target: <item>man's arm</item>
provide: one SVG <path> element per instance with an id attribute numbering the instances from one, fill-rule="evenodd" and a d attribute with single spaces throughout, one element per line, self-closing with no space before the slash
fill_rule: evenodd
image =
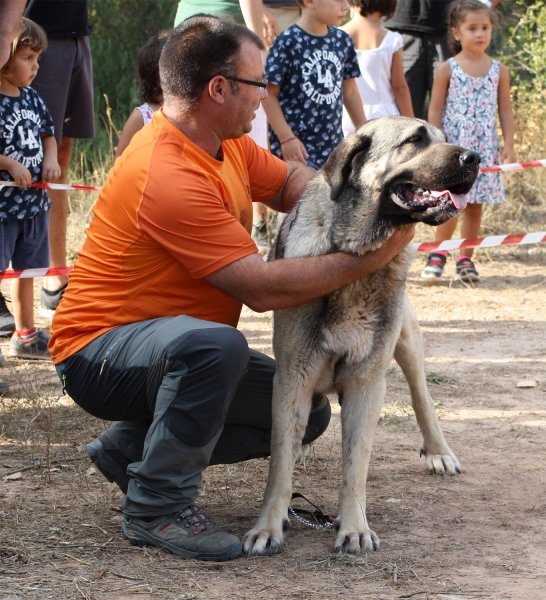
<path id="1" fill-rule="evenodd" d="M 282 212 L 286 213 L 290 211 L 296 203 L 302 194 L 308 182 L 316 176 L 316 171 L 295 162 L 291 162 L 287 164 L 287 175 L 284 183 L 282 187 L 273 198 L 264 203 L 270 208 L 278 212 Z"/>
<path id="2" fill-rule="evenodd" d="M 18 26 L 25 8 L 26 0 L 0 0 L 0 68 L 2 68 L 9 59 L 10 53 L 10 48 Z"/>
<path id="3" fill-rule="evenodd" d="M 379 249 L 361 256 L 344 253 L 338 253 L 320 256 L 285 259 L 265 262 L 256 253 L 236 261 L 204 278 L 210 284 L 258 312 L 289 308 L 328 294 L 358 278 L 371 274 L 384 266 L 410 242 L 414 234 L 414 225 L 396 230 Z"/>

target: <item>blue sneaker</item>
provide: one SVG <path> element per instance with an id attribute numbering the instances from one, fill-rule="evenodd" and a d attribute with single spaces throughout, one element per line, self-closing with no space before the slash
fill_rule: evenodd
<path id="1" fill-rule="evenodd" d="M 15 332 L 10 341 L 10 346 L 9 355 L 16 358 L 42 360 L 48 360 L 52 358 L 48 350 L 48 344 L 50 336 L 42 330 L 38 329 L 35 338 L 27 342 L 22 341 Z"/>

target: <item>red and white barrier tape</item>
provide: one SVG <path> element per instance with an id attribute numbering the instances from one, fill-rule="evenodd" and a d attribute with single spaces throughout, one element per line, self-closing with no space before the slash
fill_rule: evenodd
<path id="1" fill-rule="evenodd" d="M 485 248 L 508 245 L 517 245 L 546 242 L 546 232 L 534 232 L 536 233 L 505 235 L 493 236 L 482 238 L 471 238 L 455 240 L 448 240 L 440 242 L 427 242 L 415 244 L 417 252 L 430 252 L 436 250 L 443 250 L 447 251 L 456 249 L 469 248 Z"/>
<path id="2" fill-rule="evenodd" d="M 11 269 L 0 271 L 0 279 L 29 278 L 48 276 L 63 276 L 69 274 L 73 269 L 73 267 L 57 267 L 55 268 L 38 268 L 22 270 L 15 270 Z"/>
<path id="3" fill-rule="evenodd" d="M 546 167 L 546 159 L 541 160 L 518 163 L 513 163 L 480 168 L 480 173 L 495 172 L 504 172 L 519 171 L 530 168 L 542 167 Z M 40 182 L 34 182 L 28 187 L 41 189 L 62 190 L 71 191 L 69 190 L 90 191 L 100 191 L 101 188 L 96 186 L 90 186 L 63 184 Z M 4 182 L 0 182 L 0 188 L 4 186 L 17 187 L 27 187 L 25 186 L 18 186 L 12 181 L 6 181 Z"/>
<path id="4" fill-rule="evenodd" d="M 430 252 L 436 250 L 450 250 L 464 248 L 486 248 L 498 246 L 528 244 L 546 242 L 546 232 L 536 232 L 535 233 L 493 236 L 482 238 L 473 238 L 454 240 L 449 240 L 441 242 L 427 242 L 414 244 L 418 252 Z M 55 268 L 42 268 L 22 270 L 10 270 L 0 271 L 0 279 L 25 278 L 29 278 L 59 275 L 68 275 L 73 269 L 73 267 L 59 267 Z"/>
<path id="5" fill-rule="evenodd" d="M 530 168 L 542 167 L 546 167 L 546 160 L 536 160 L 534 161 L 525 162 L 519 163 L 512 163 L 501 165 L 497 165 L 488 167 L 484 167 L 480 168 L 480 173 L 495 172 L 502 172 L 519 171 Z"/>
<path id="6" fill-rule="evenodd" d="M 5 186 L 14 187 L 26 187 L 42 189 L 61 190 L 68 190 L 91 191 L 100 191 L 100 187 L 91 186 L 87 186 L 64 184 L 51 183 L 43 182 L 35 182 L 28 186 L 18 186 L 12 181 L 5 181 L 0 183 L 0 188 Z"/>

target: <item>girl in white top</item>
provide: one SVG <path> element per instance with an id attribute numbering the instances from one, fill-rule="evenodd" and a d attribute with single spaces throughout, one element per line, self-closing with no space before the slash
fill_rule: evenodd
<path id="1" fill-rule="evenodd" d="M 135 108 L 124 125 L 115 154 L 116 159 L 121 155 L 130 142 L 133 136 L 145 125 L 150 122 L 155 111 L 159 110 L 164 100 L 159 78 L 159 59 L 164 45 L 170 32 L 163 32 L 158 35 L 151 37 L 140 50 L 137 58 L 141 92 L 140 97 L 145 103 Z"/>
<path id="2" fill-rule="evenodd" d="M 343 28 L 352 38 L 355 45 L 359 64 L 362 75 L 356 81 L 363 103 L 366 120 L 393 115 L 414 116 L 409 88 L 404 75 L 402 51 L 402 37 L 399 33 L 388 31 L 381 26 L 381 20 L 393 16 L 396 6 L 396 0 L 350 0 L 353 7 L 353 17 Z M 348 115 L 344 110 L 343 121 L 343 131 L 346 136 L 355 129 Z"/>

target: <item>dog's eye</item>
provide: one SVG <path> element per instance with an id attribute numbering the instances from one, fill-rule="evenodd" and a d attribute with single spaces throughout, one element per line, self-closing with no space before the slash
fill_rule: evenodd
<path id="1" fill-rule="evenodd" d="M 422 140 L 422 136 L 419 134 L 417 134 L 411 137 L 406 140 L 407 143 L 417 143 L 421 141 Z"/>

